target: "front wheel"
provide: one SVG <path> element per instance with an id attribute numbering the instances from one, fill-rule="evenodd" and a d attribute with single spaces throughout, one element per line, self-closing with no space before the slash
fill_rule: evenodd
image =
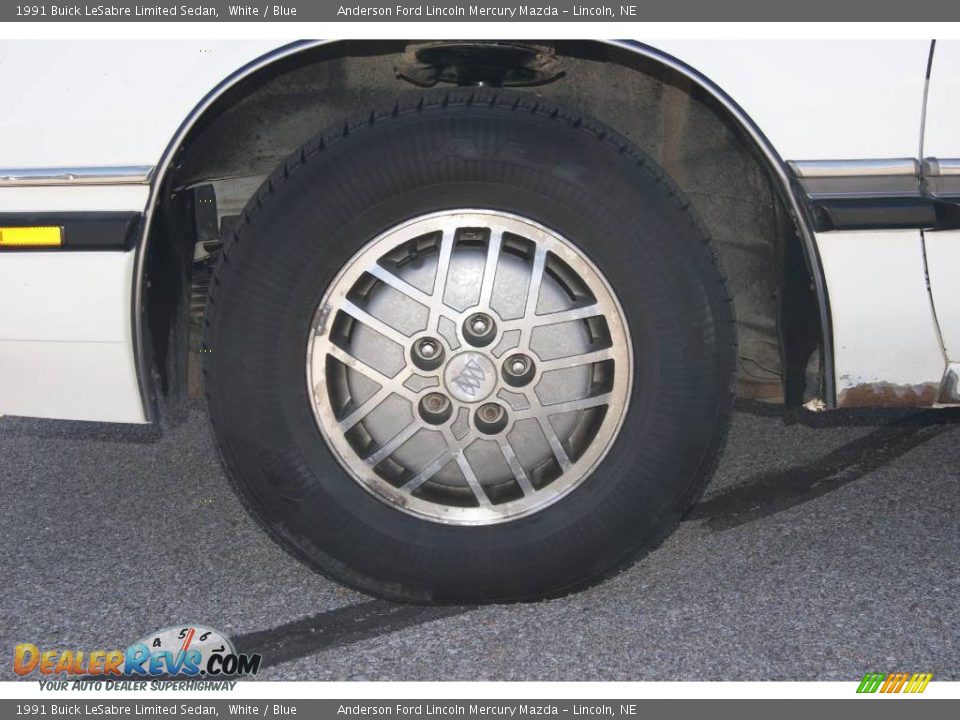
<path id="1" fill-rule="evenodd" d="M 520 93 L 465 90 L 417 95 L 308 143 L 262 187 L 224 251 L 208 308 L 206 374 L 211 417 L 226 464 L 247 506 L 283 546 L 321 572 L 370 593 L 399 600 L 460 602 L 526 599 L 569 592 L 618 570 L 664 538 L 707 482 L 729 419 L 735 337 L 729 302 L 712 250 L 681 195 L 650 159 L 598 122 Z"/>

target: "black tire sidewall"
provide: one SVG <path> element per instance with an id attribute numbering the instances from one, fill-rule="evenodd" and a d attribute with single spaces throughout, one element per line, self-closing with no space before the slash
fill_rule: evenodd
<path id="1" fill-rule="evenodd" d="M 500 106 L 445 106 L 388 118 L 334 139 L 278 183 L 243 225 L 229 251 L 210 316 L 208 378 L 211 412 L 224 457 L 247 502 L 275 537 L 317 568 L 366 591 L 406 600 L 463 600 L 518 599 L 565 592 L 611 572 L 668 532 L 695 493 L 718 446 L 729 407 L 733 339 L 723 282 L 702 233 L 669 183 L 617 137 L 540 113 L 512 112 Z M 325 443 L 313 417 L 306 379 L 307 346 L 314 311 L 335 275 L 370 239 L 408 219 L 443 209 L 491 209 L 517 214 L 545 225 L 577 245 L 608 279 L 624 310 L 633 345 L 634 378 L 629 407 L 617 439 L 594 474 L 558 502 L 530 516 L 500 524 L 475 527 L 449 526 L 417 518 L 387 505 L 351 479 Z"/>

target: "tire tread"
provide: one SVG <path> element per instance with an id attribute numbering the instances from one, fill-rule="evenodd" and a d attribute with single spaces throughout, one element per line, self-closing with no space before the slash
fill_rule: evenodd
<path id="1" fill-rule="evenodd" d="M 715 289 L 724 299 L 733 342 L 728 349 L 731 362 L 737 357 L 736 318 L 728 281 L 709 231 L 682 190 L 650 157 L 619 133 L 589 116 L 531 94 L 493 89 L 457 88 L 412 93 L 379 107 L 323 132 L 308 140 L 287 157 L 262 184 L 248 202 L 224 243 L 220 258 L 212 274 L 203 325 L 204 364 L 202 373 L 209 417 L 222 467 L 249 514 L 293 557 L 317 569 L 317 564 L 278 535 L 277 531 L 262 519 L 239 484 L 243 481 L 230 472 L 225 458 L 226 448 L 217 440 L 218 410 L 213 391 L 216 379 L 210 369 L 210 337 L 218 308 L 217 294 L 227 273 L 231 271 L 230 254 L 269 198 L 282 190 L 290 178 L 321 159 L 325 150 L 348 141 L 361 142 L 363 128 L 427 112 L 441 112 L 482 104 L 501 113 L 526 113 L 568 126 L 611 148 L 616 154 L 628 156 L 638 168 L 663 188 L 675 207 L 695 228 L 714 267 Z M 662 544 L 701 497 L 717 467 L 727 441 L 736 388 L 735 373 L 730 372 L 730 380 L 715 425 L 719 431 L 700 461 L 697 482 L 693 482 L 675 517 L 664 523 L 658 535 L 634 554 L 624 557 L 596 576 L 576 585 L 553 592 L 550 597 L 561 597 L 623 572 Z M 320 573 L 335 582 L 349 585 L 362 593 L 370 590 L 341 576 L 335 576 L 319 568 Z M 426 602 L 422 597 L 405 597 L 406 602 Z M 384 591 L 396 597 L 396 589 L 392 587 Z M 520 597 L 513 601 L 534 599 Z"/>

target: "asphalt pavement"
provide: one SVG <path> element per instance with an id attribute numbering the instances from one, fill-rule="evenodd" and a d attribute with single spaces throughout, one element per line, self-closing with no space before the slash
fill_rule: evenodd
<path id="1" fill-rule="evenodd" d="M 675 534 L 639 564 L 597 587 L 563 599 L 530 604 L 443 608 L 394 605 L 344 589 L 302 567 L 263 534 L 234 497 L 217 458 L 202 404 L 195 404 L 186 422 L 163 433 L 156 428 L 0 418 L 0 649 L 0 679 L 13 679 L 12 648 L 21 641 L 61 649 L 122 647 L 153 630 L 192 621 L 225 631 L 242 649 L 264 654 L 263 679 L 344 680 L 859 680 L 865 672 L 933 672 L 935 678 L 960 680 L 960 413 L 950 411 L 811 414 L 740 405 L 721 465 L 703 499 Z"/>

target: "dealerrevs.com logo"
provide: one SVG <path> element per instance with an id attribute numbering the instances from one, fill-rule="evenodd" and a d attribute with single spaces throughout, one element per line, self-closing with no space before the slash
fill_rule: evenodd
<path id="1" fill-rule="evenodd" d="M 186 678 L 255 675 L 259 670 L 262 657 L 258 654 L 238 654 L 229 638 L 218 631 L 198 625 L 169 627 L 151 634 L 123 650 L 94 649 L 90 650 L 43 649 L 32 643 L 19 643 L 14 649 L 14 672 L 21 677 L 36 673 L 43 676 L 78 677 L 100 676 L 134 678 L 138 677 L 151 678 L 177 676 Z"/>

